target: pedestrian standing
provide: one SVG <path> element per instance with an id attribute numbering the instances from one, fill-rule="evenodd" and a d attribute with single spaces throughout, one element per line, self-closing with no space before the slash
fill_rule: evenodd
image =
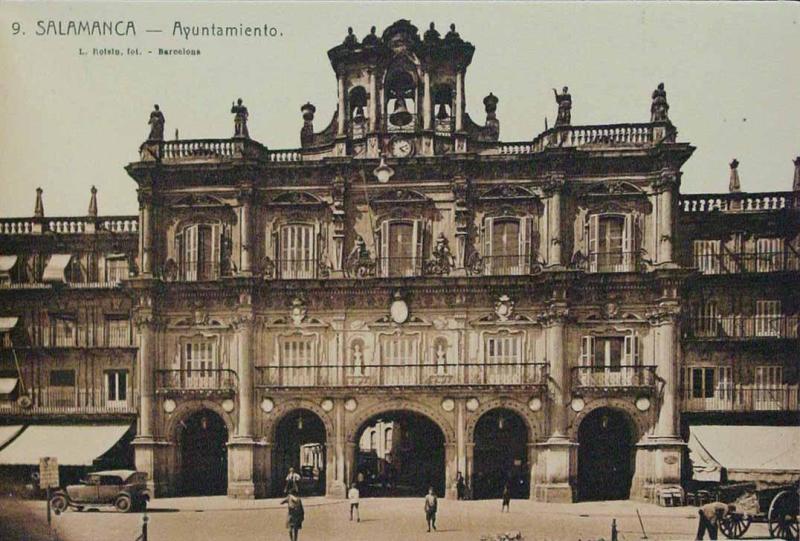
<path id="1" fill-rule="evenodd" d="M 457 500 L 464 500 L 465 498 L 466 484 L 463 476 L 460 471 L 457 474 L 456 482 L 457 496 Z"/>
<path id="2" fill-rule="evenodd" d="M 719 523 L 728 513 L 735 510 L 735 506 L 719 502 L 711 502 L 698 509 L 699 521 L 696 540 L 703 540 L 707 530 L 710 540 L 717 540 L 717 535 Z"/>
<path id="3" fill-rule="evenodd" d="M 285 481 L 284 494 L 289 494 L 293 488 L 299 495 L 299 488 L 298 483 L 302 477 L 297 473 L 296 473 L 293 467 L 290 467 Z"/>
<path id="4" fill-rule="evenodd" d="M 508 481 L 504 487 L 502 494 L 502 503 L 501 512 L 505 511 L 510 513 L 510 504 L 511 494 L 510 489 Z"/>
<path id="5" fill-rule="evenodd" d="M 425 497 L 425 502 L 424 506 L 428 530 L 426 531 L 430 532 L 432 527 L 436 531 L 436 516 L 438 509 L 438 499 L 434 492 L 433 487 L 429 487 L 427 495 Z"/>
<path id="6" fill-rule="evenodd" d="M 350 521 L 352 521 L 355 513 L 356 521 L 360 523 L 359 505 L 360 497 L 360 493 L 358 488 L 355 483 L 351 485 L 348 491 L 348 498 L 350 502 Z"/>
<path id="7" fill-rule="evenodd" d="M 291 488 L 287 497 L 280 504 L 286 503 L 288 508 L 287 521 L 287 528 L 289 532 L 290 541 L 298 541 L 299 531 L 302 527 L 302 524 L 304 520 L 304 511 L 301 499 L 296 488 Z"/>

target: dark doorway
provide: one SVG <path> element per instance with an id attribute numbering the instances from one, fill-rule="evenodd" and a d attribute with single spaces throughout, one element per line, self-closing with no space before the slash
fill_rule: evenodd
<path id="1" fill-rule="evenodd" d="M 178 434 L 180 454 L 180 494 L 185 495 L 214 495 L 225 494 L 227 490 L 227 451 L 228 433 L 226 425 L 219 415 L 210 410 L 204 409 L 192 415 L 182 423 Z"/>
<path id="2" fill-rule="evenodd" d="M 431 486 L 438 496 L 444 496 L 445 486 L 445 464 L 444 435 L 438 425 L 425 416 L 407 411 L 390 411 L 374 417 L 366 422 L 358 433 L 355 472 L 353 482 L 358 483 L 361 493 L 366 496 L 423 496 Z"/>
<path id="3" fill-rule="evenodd" d="M 285 494 L 287 487 L 287 480 L 291 469 L 300 477 L 295 482 L 302 496 L 324 495 L 326 487 L 326 430 L 323 422 L 317 414 L 307 409 L 297 409 L 282 417 L 275 430 L 275 445 L 273 459 L 273 494 L 277 496 Z"/>
<path id="4" fill-rule="evenodd" d="M 474 441 L 475 445 L 472 480 L 472 497 L 476 499 L 501 498 L 505 485 L 508 485 L 512 498 L 528 498 L 530 491 L 530 467 L 528 463 L 528 431 L 524 420 L 516 413 L 510 410 L 498 408 L 490 411 L 481 416 L 475 428 Z"/>
<path id="5" fill-rule="evenodd" d="M 578 433 L 578 497 L 579 501 L 604 500 L 629 499 L 633 468 L 633 436 L 629 420 L 623 412 L 607 408 L 601 408 L 592 412 L 581 422 Z"/>

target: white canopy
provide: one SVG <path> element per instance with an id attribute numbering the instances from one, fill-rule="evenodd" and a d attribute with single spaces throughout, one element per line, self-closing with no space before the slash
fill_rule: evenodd
<path id="1" fill-rule="evenodd" d="M 694 479 L 702 481 L 720 481 L 723 468 L 727 473 L 727 480 L 732 481 L 765 481 L 786 482 L 800 478 L 800 426 L 741 426 L 702 425 L 690 427 L 689 449 Z"/>
<path id="2" fill-rule="evenodd" d="M 56 281 L 65 282 L 65 270 L 69 264 L 72 256 L 71 254 L 52 254 L 44 270 L 42 280 L 45 281 Z"/>
<path id="3" fill-rule="evenodd" d="M 0 450 L 11 440 L 23 429 L 23 425 L 9 425 L 7 426 L 0 426 Z"/>
<path id="4" fill-rule="evenodd" d="M 0 379 L 0 395 L 8 395 L 12 393 L 16 387 L 18 383 L 18 378 L 14 377 L 4 377 Z"/>
<path id="5" fill-rule="evenodd" d="M 87 466 L 92 464 L 94 460 L 109 451 L 129 429 L 130 425 L 71 425 L 67 426 L 45 425 L 30 425 L 12 442 L 0 452 L 0 465 L 36 465 L 43 456 L 56 457 L 59 465 L 76 466 Z"/>
<path id="6" fill-rule="evenodd" d="M 18 322 L 19 317 L 0 317 L 0 332 L 8 332 L 16 326 Z"/>
<path id="7" fill-rule="evenodd" d="M 12 268 L 13 268 L 17 261 L 18 257 L 17 255 L 0 255 L 0 273 L 6 273 L 10 272 Z"/>

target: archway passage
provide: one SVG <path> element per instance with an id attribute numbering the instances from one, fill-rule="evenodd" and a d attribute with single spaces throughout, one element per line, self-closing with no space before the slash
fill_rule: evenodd
<path id="1" fill-rule="evenodd" d="M 366 496 L 420 496 L 425 494 L 429 487 L 433 487 L 437 495 L 444 496 L 445 486 L 445 437 L 438 425 L 423 415 L 406 411 L 389 411 L 373 417 L 364 423 L 357 434 L 355 474 L 353 481 L 357 483 L 362 494 Z"/>
<path id="2" fill-rule="evenodd" d="M 291 470 L 300 477 L 296 483 L 301 495 L 324 495 L 326 488 L 326 447 L 327 435 L 324 423 L 316 413 L 306 409 L 296 409 L 285 415 L 279 422 L 275 430 L 275 442 L 272 474 L 274 495 L 283 495 L 293 483 L 287 483 Z"/>
<path id="3" fill-rule="evenodd" d="M 578 497 L 579 501 L 628 499 L 634 468 L 634 439 L 630 420 L 624 412 L 608 408 L 600 408 L 589 413 L 579 426 L 578 435 Z"/>
<path id="4" fill-rule="evenodd" d="M 507 484 L 512 498 L 528 498 L 530 491 L 530 467 L 528 461 L 527 445 L 529 436 L 526 423 L 517 413 L 507 409 L 497 408 L 483 414 L 475 427 L 473 473 L 471 481 L 472 497 L 476 499 L 500 498 Z"/>
<path id="5" fill-rule="evenodd" d="M 227 453 L 228 431 L 224 421 L 217 413 L 207 409 L 203 409 L 191 415 L 180 426 L 179 438 L 180 460 L 180 494 L 185 495 L 214 495 L 225 494 L 227 489 Z"/>

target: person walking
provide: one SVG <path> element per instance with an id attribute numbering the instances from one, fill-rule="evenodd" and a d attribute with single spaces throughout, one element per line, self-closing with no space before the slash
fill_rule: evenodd
<path id="1" fill-rule="evenodd" d="M 463 476 L 460 471 L 457 474 L 456 482 L 457 498 L 459 500 L 464 500 L 465 498 L 466 484 Z"/>
<path id="2" fill-rule="evenodd" d="M 696 540 L 700 540 L 704 539 L 705 532 L 708 532 L 709 539 L 713 540 L 717 540 L 717 536 L 719 523 L 728 513 L 735 510 L 735 506 L 721 502 L 713 502 L 704 505 L 698 509 L 699 520 Z"/>
<path id="3" fill-rule="evenodd" d="M 288 508 L 287 511 L 287 528 L 289 532 L 290 541 L 298 541 L 299 530 L 302 528 L 302 524 L 304 520 L 304 511 L 301 499 L 296 488 L 291 488 L 287 497 L 280 503 L 282 504 L 286 503 Z"/>
<path id="4" fill-rule="evenodd" d="M 502 503 L 501 512 L 505 511 L 506 512 L 510 512 L 510 504 L 511 494 L 510 489 L 508 481 L 504 486 L 502 494 Z"/>
<path id="5" fill-rule="evenodd" d="M 350 487 L 348 491 L 348 499 L 350 502 L 350 521 L 352 521 L 355 513 L 356 521 L 360 522 L 359 506 L 360 498 L 360 493 L 358 488 L 354 482 Z"/>
<path id="6" fill-rule="evenodd" d="M 438 499 L 434 492 L 433 487 L 429 487 L 427 495 L 426 494 L 424 506 L 428 530 L 426 531 L 430 532 L 432 527 L 435 532 L 436 528 L 436 516 L 438 509 Z"/>

